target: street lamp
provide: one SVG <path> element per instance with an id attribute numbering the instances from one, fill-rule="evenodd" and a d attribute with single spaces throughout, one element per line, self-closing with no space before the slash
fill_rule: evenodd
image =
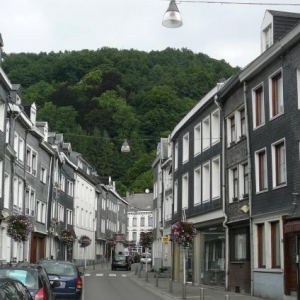
<path id="1" fill-rule="evenodd" d="M 167 10 L 164 15 L 162 24 L 164 27 L 171 28 L 177 28 L 182 26 L 183 24 L 182 20 L 181 15 L 175 2 L 175 0 L 171 0 L 171 1 Z"/>
<path id="2" fill-rule="evenodd" d="M 127 139 L 125 139 L 123 143 L 121 148 L 121 152 L 126 153 L 130 152 L 130 147 L 127 141 Z"/>

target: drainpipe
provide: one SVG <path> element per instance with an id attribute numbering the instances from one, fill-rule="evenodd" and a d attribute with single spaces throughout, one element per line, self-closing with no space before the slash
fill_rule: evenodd
<path id="1" fill-rule="evenodd" d="M 250 286 L 251 292 L 251 296 L 253 296 L 253 277 L 254 257 L 253 236 L 253 230 L 252 209 L 252 186 L 251 167 L 250 146 L 250 136 L 249 134 L 250 132 L 248 124 L 248 119 L 247 98 L 246 93 L 247 91 L 246 82 L 244 82 L 244 88 L 243 90 L 244 94 L 244 98 L 245 116 L 246 122 L 247 142 L 247 155 L 248 167 L 249 195 L 249 221 L 250 241 L 250 256 L 251 284 L 251 288 Z"/>
<path id="2" fill-rule="evenodd" d="M 229 281 L 228 282 L 229 268 L 229 230 L 227 224 L 228 216 L 227 218 L 226 209 L 226 204 L 225 183 L 225 145 L 226 147 L 225 140 L 225 126 L 224 113 L 222 108 L 219 102 L 218 101 L 218 95 L 215 95 L 214 100 L 215 103 L 220 110 L 220 111 L 222 115 L 223 122 L 222 123 L 222 137 L 221 135 L 222 143 L 222 168 L 221 172 L 222 188 L 221 195 L 222 193 L 222 201 L 223 213 L 224 217 L 223 226 L 225 229 L 225 282 L 225 290 L 228 291 L 228 287 Z"/>

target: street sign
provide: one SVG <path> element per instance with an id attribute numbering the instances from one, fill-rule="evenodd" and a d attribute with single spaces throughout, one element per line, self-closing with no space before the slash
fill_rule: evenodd
<path id="1" fill-rule="evenodd" d="M 163 236 L 162 239 L 163 244 L 164 243 L 168 243 L 169 241 L 169 240 L 168 236 Z"/>

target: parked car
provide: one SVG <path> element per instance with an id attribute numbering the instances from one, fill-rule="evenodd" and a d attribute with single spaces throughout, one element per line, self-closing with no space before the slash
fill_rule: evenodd
<path id="1" fill-rule="evenodd" d="M 111 270 L 123 269 L 130 270 L 131 270 L 131 260 L 130 256 L 126 255 L 117 255 L 113 257 L 111 265 Z"/>
<path id="2" fill-rule="evenodd" d="M 61 285 L 53 289 L 55 295 L 57 300 L 60 299 L 67 299 L 78 300 L 82 299 L 83 289 L 83 281 L 81 276 L 84 275 L 79 270 L 76 264 L 72 262 L 68 261 L 44 260 L 38 262 L 39 265 L 43 266 L 46 270 L 49 276 L 50 282 L 55 281 L 59 281 Z"/>
<path id="3" fill-rule="evenodd" d="M 55 296 L 53 292 L 54 288 L 58 287 L 60 284 L 57 280 L 50 283 L 49 278 L 45 269 L 41 266 L 36 264 L 22 263 L 18 263 L 13 265 L 11 264 L 5 264 L 0 266 L 0 275 L 10 277 L 18 280 L 26 286 L 34 300 L 55 300 Z"/>
<path id="4" fill-rule="evenodd" d="M 141 263 L 145 264 L 148 263 L 146 264 L 151 264 L 152 262 L 152 257 L 151 253 L 142 253 L 140 260 Z"/>
<path id="5" fill-rule="evenodd" d="M 25 285 L 20 281 L 14 278 L 0 275 L 0 300 L 33 300 L 33 299 L 29 291 Z"/>

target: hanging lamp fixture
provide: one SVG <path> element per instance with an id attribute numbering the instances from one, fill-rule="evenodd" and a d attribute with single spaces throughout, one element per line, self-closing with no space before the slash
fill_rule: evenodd
<path id="1" fill-rule="evenodd" d="M 171 28 L 178 28 L 182 26 L 183 24 L 182 20 L 181 15 L 175 2 L 175 0 L 171 0 L 171 1 L 167 10 L 164 15 L 162 24 L 164 27 Z"/>
<path id="2" fill-rule="evenodd" d="M 121 148 L 121 152 L 126 153 L 130 152 L 130 147 L 127 141 L 127 139 L 125 139 L 123 143 Z"/>

